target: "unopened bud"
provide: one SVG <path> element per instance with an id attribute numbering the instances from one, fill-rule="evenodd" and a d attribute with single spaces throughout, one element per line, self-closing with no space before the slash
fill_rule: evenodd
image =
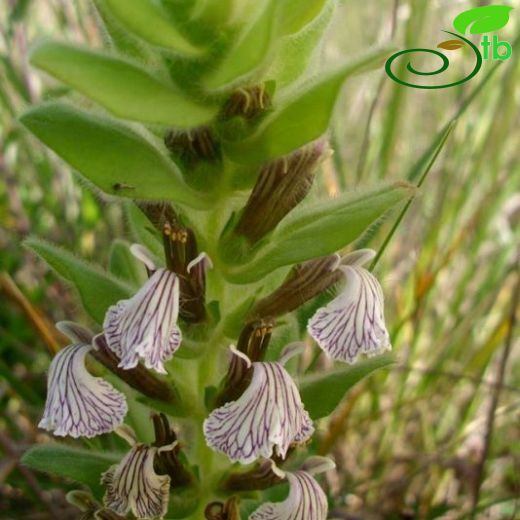
<path id="1" fill-rule="evenodd" d="M 204 513 L 206 520 L 240 520 L 239 501 L 237 497 L 232 497 L 225 502 L 227 503 L 217 502 L 213 502 L 207 505 L 205 509 Z"/>
<path id="2" fill-rule="evenodd" d="M 242 331 L 238 340 L 236 351 L 244 354 L 249 358 L 250 362 L 261 361 L 264 356 L 271 337 L 273 327 L 273 323 L 269 321 L 259 320 L 247 324 Z M 250 383 L 252 375 L 251 365 L 240 355 L 233 355 L 231 359 L 227 374 L 221 391 L 216 399 L 216 406 L 221 406 L 230 401 L 238 399 L 242 394 Z"/>
<path id="3" fill-rule="evenodd" d="M 156 472 L 161 475 L 170 475 L 170 483 L 173 488 L 189 485 L 194 480 L 191 474 L 181 461 L 179 457 L 180 447 L 177 443 L 174 448 L 162 451 L 159 449 L 155 459 Z M 161 413 L 152 415 L 152 419 L 155 433 L 155 441 L 153 445 L 159 448 L 165 446 L 170 446 L 176 442 L 177 436 L 171 427 L 165 414 Z"/>
<path id="4" fill-rule="evenodd" d="M 232 473 L 223 480 L 222 488 L 227 491 L 242 491 L 264 490 L 281 483 L 284 479 L 281 475 L 281 473 L 276 467 L 272 460 L 265 459 L 257 463 L 253 469 L 243 472 L 238 472 Z"/>
<path id="5" fill-rule="evenodd" d="M 237 224 L 236 233 L 245 237 L 252 243 L 257 241 L 275 228 L 282 219 L 303 200 L 310 190 L 314 180 L 316 168 L 327 153 L 327 143 L 323 140 L 319 140 L 304 147 L 286 156 L 268 163 L 261 169 L 257 181 Z"/>
<path id="6" fill-rule="evenodd" d="M 264 319 L 275 318 L 286 313 L 291 312 L 329 288 L 342 279 L 342 272 L 336 269 L 339 262 L 338 254 L 319 258 L 294 266 L 280 287 L 270 294 L 256 303 L 250 313 L 250 319 Z"/>
<path id="7" fill-rule="evenodd" d="M 119 367 L 120 360 L 117 356 L 108 346 L 104 334 L 99 334 L 93 338 L 93 344 L 94 348 L 89 353 L 100 363 L 133 388 L 152 399 L 170 403 L 175 402 L 176 398 L 172 385 L 160 380 L 143 366 L 139 364 L 134 368 L 126 369 Z"/>

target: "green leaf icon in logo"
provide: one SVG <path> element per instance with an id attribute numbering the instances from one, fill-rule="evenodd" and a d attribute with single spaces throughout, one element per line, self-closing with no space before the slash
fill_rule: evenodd
<path id="1" fill-rule="evenodd" d="M 513 7 L 502 5 L 490 5 L 475 8 L 465 11 L 458 15 L 454 20 L 453 24 L 456 30 L 462 34 L 466 33 L 468 29 L 470 34 L 480 34 L 495 31 L 505 26 L 509 20 L 509 14 Z"/>

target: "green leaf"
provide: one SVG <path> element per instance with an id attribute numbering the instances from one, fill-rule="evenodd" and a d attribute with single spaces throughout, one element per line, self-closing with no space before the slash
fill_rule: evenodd
<path id="1" fill-rule="evenodd" d="M 300 32 L 282 38 L 279 43 L 268 70 L 265 75 L 266 78 L 274 80 L 278 89 L 283 88 L 298 79 L 307 69 L 313 57 L 318 55 L 321 47 L 320 43 L 324 32 L 328 27 L 335 9 L 335 2 L 328 2 L 326 6 L 318 16 Z"/>
<path id="2" fill-rule="evenodd" d="M 121 459 L 122 455 L 116 453 L 96 452 L 53 443 L 54 444 L 35 445 L 25 452 L 21 460 L 23 464 L 33 469 L 72 480 L 87 485 L 97 494 L 101 492 L 100 478 L 102 473 Z"/>
<path id="3" fill-rule="evenodd" d="M 282 156 L 319 137 L 327 130 L 340 89 L 346 79 L 351 76 L 378 64 L 388 53 L 388 49 L 377 49 L 354 61 L 340 67 L 333 72 L 323 75 L 321 79 L 304 89 L 277 103 L 278 107 L 258 128 L 253 135 L 242 141 L 225 143 L 225 150 L 230 158 L 236 162 L 247 164 L 258 163 Z"/>
<path id="4" fill-rule="evenodd" d="M 229 268 L 227 275 L 229 279 L 237 283 L 247 283 L 258 280 L 279 267 L 295 264 L 309 259 L 327 255 L 338 251 L 359 237 L 369 225 L 398 203 L 413 196 L 416 190 L 409 183 L 399 182 L 368 191 L 342 195 L 336 198 L 309 205 L 293 212 L 290 216 L 279 225 L 252 259 L 245 264 Z"/>
<path id="5" fill-rule="evenodd" d="M 146 280 L 146 273 L 143 264 L 136 259 L 131 253 L 129 248 L 130 244 L 124 240 L 116 239 L 111 246 L 109 257 L 109 271 L 115 276 L 127 282 L 135 287 L 141 286 Z"/>
<path id="6" fill-rule="evenodd" d="M 331 414 L 353 386 L 376 370 L 390 365 L 396 362 L 392 354 L 388 353 L 379 356 L 362 360 L 351 366 L 346 366 L 331 371 L 316 373 L 302 378 L 300 385 L 300 394 L 303 402 L 312 419 L 315 420 L 325 417 Z"/>
<path id="7" fill-rule="evenodd" d="M 164 258 L 164 246 L 160 235 L 137 205 L 132 201 L 128 201 L 125 204 L 125 214 L 127 218 L 129 229 L 133 240 L 145 246 L 158 258 Z"/>
<path id="8" fill-rule="evenodd" d="M 102 0 L 93 0 L 95 8 L 103 27 L 108 42 L 117 52 L 149 65 L 154 62 L 151 53 L 151 49 L 140 39 L 129 33 L 111 14 Z"/>
<path id="9" fill-rule="evenodd" d="M 152 199 L 168 199 L 202 209 L 208 205 L 208 200 L 185 184 L 176 165 L 164 155 L 148 140 L 128 127 L 111 120 L 87 113 L 65 104 L 57 103 L 47 103 L 31 109 L 20 117 L 22 123 L 44 143 L 94 184 L 106 193 L 133 198 Z"/>
<path id="10" fill-rule="evenodd" d="M 176 53 L 191 57 L 199 57 L 205 49 L 197 48 L 182 35 L 176 27 L 167 10 L 162 7 L 159 2 L 155 2 L 148 0 L 103 0 L 106 6 L 117 20 L 128 30 L 153 45 L 166 48 Z"/>
<path id="11" fill-rule="evenodd" d="M 252 71 L 261 65 L 270 50 L 274 35 L 274 21 L 277 10 L 277 0 L 269 0 L 258 18 L 251 23 L 238 37 L 237 40 L 216 70 L 203 81 L 206 88 L 213 90 L 229 85 Z"/>
<path id="12" fill-rule="evenodd" d="M 33 49 L 29 60 L 33 65 L 43 70 L 97 102 L 115 115 L 121 118 L 182 128 L 188 128 L 206 124 L 215 117 L 218 111 L 218 106 L 206 106 L 193 102 L 171 84 L 161 81 L 136 65 L 113 56 L 58 42 L 46 42 Z"/>
<path id="13" fill-rule="evenodd" d="M 72 254 L 64 249 L 38 239 L 30 238 L 25 241 L 25 245 L 41 257 L 52 268 L 60 275 L 75 286 L 78 291 L 81 301 L 86 311 L 98 324 L 102 325 L 107 308 L 122 299 L 130 298 L 132 291 L 125 284 L 97 267 L 77 258 Z"/>
<path id="14" fill-rule="evenodd" d="M 488 5 L 474 8 L 460 13 L 454 20 L 453 24 L 456 30 L 462 34 L 466 33 L 468 29 L 470 34 L 480 34 L 495 31 L 507 25 L 509 18 L 509 13 L 514 8 L 504 5 Z"/>
<path id="15" fill-rule="evenodd" d="M 329 0 L 298 0 L 297 6 L 295 0 L 282 0 L 280 3 L 280 12 L 277 18 L 282 33 L 287 35 L 295 33 L 299 31 L 308 24 L 312 22 L 320 13 L 326 3 L 330 5 L 334 3 Z"/>

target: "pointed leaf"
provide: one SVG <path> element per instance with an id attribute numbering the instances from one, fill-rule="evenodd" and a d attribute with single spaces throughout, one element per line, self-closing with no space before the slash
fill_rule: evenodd
<path id="1" fill-rule="evenodd" d="M 249 73 L 262 64 L 263 61 L 270 49 L 274 34 L 274 21 L 277 10 L 277 0 L 268 0 L 265 7 L 258 18 L 239 36 L 235 44 L 213 74 L 212 74 L 203 82 L 207 89 L 217 89 L 232 83 Z"/>
<path id="2" fill-rule="evenodd" d="M 463 34 L 469 30 L 469 34 L 479 34 L 496 31 L 507 25 L 509 18 L 509 13 L 514 8 L 504 5 L 489 5 L 474 8 L 460 13 L 454 20 L 453 24 L 456 30 Z"/>
<path id="3" fill-rule="evenodd" d="M 176 27 L 168 12 L 157 2 L 149 0 L 103 0 L 105 4 L 113 15 L 124 27 L 152 45 L 163 47 L 182 55 L 195 57 L 201 55 L 205 50 L 196 47 L 183 36 Z"/>
<path id="4" fill-rule="evenodd" d="M 218 107 L 201 105 L 194 102 L 170 85 L 157 79 L 146 71 L 131 63 L 112 56 L 57 42 L 46 42 L 35 48 L 31 54 L 30 61 L 33 65 L 43 70 L 97 102 L 118 117 L 149 123 L 154 123 L 183 128 L 190 128 L 208 123 L 217 113 Z"/>
<path id="5" fill-rule="evenodd" d="M 25 245 L 32 250 L 63 278 L 72 283 L 77 290 L 84 308 L 95 322 L 102 324 L 107 308 L 122 299 L 130 298 L 132 292 L 131 288 L 98 267 L 77 258 L 71 253 L 62 248 L 41 240 L 32 237 L 25 241 Z"/>
<path id="6" fill-rule="evenodd" d="M 300 32 L 284 37 L 279 43 L 268 70 L 265 75 L 266 78 L 274 80 L 278 89 L 283 88 L 301 77 L 307 69 L 313 57 L 319 54 L 321 47 L 321 42 L 323 34 L 329 25 L 335 8 L 335 2 L 329 2 L 318 16 Z"/>
<path id="7" fill-rule="evenodd" d="M 198 208 L 205 208 L 208 204 L 208 200 L 185 184 L 175 164 L 165 156 L 150 142 L 126 126 L 111 120 L 87 113 L 68 105 L 57 103 L 48 103 L 31 109 L 21 117 L 21 122 L 44 143 L 94 184 L 106 193 L 133 198 L 171 200 Z"/>
<path id="8" fill-rule="evenodd" d="M 333 199 L 308 206 L 296 211 L 281 223 L 249 262 L 228 269 L 227 276 L 236 283 L 246 283 L 258 280 L 280 267 L 294 264 L 314 258 L 331 254 L 338 251 L 359 237 L 369 225 L 398 203 L 411 197 L 415 192 L 414 186 L 402 182 L 388 185 L 362 193 L 346 194 Z"/>
<path id="9" fill-rule="evenodd" d="M 278 107 L 258 128 L 252 136 L 240 142 L 230 142 L 225 145 L 225 149 L 230 158 L 236 162 L 247 164 L 258 163 L 282 156 L 319 137 L 326 131 L 341 87 L 345 80 L 349 77 L 381 62 L 388 53 L 386 49 L 378 49 L 325 75 L 321 79 L 310 86 L 287 99 L 279 101 Z"/>
<path id="10" fill-rule="evenodd" d="M 72 480 L 87 485 L 97 494 L 101 491 L 100 478 L 101 474 L 122 458 L 121 454 L 106 452 L 101 453 L 59 444 L 53 443 L 51 444 L 35 445 L 25 452 L 21 460 L 22 463 L 32 469 Z"/>
<path id="11" fill-rule="evenodd" d="M 297 4 L 292 0 L 281 0 L 280 5 L 280 12 L 277 18 L 282 33 L 287 35 L 296 33 L 316 18 L 324 7 L 325 3 L 332 4 L 331 0 L 298 0 Z"/>
<path id="12" fill-rule="evenodd" d="M 316 420 L 330 415 L 344 398 L 346 394 L 353 386 L 372 373 L 377 370 L 395 363 L 395 359 L 392 354 L 388 353 L 379 356 L 363 360 L 358 362 L 354 365 L 335 369 L 331 371 L 315 373 L 305 377 L 301 380 L 300 387 L 300 394 L 303 402 L 312 419 Z"/>

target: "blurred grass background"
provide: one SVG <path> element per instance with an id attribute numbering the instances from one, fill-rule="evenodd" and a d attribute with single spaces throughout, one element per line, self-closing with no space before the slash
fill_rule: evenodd
<path id="1" fill-rule="evenodd" d="M 387 318 L 399 363 L 354 388 L 330 420 L 320 425 L 320 451 L 334 453 L 340 471 L 327 483 L 338 500 L 330 518 L 354 519 L 405 518 L 520 518 L 520 348 L 514 321 L 518 309 L 520 193 L 519 48 L 509 60 L 497 66 L 489 61 L 477 77 L 460 87 L 429 91 L 398 87 L 380 69 L 347 83 L 332 125 L 331 138 L 335 152 L 320 174 L 316 191 L 331 195 L 385 178 L 418 180 L 414 166 L 441 131 L 464 106 L 464 100 L 484 82 L 474 100 L 458 118 L 417 199 L 406 213 L 376 269 L 386 293 Z M 34 473 L 19 464 L 19 457 L 30 444 L 48 439 L 36 429 L 45 397 L 45 368 L 59 341 L 50 324 L 57 319 L 82 317 L 71 290 L 20 244 L 29 233 L 69 246 L 80 256 L 106 264 L 112 239 L 125 236 L 125 223 L 119 207 L 82 190 L 67 167 L 22 130 L 16 116 L 33 102 L 67 93 L 60 86 L 44 81 L 27 67 L 26 58 L 31 42 L 46 35 L 101 46 L 103 38 L 96 26 L 93 10 L 87 0 L 3 0 L 0 6 L 0 388 L 0 519 L 77 518 L 64 501 L 65 484 Z M 357 54 L 372 44 L 394 41 L 398 49 L 415 45 L 434 48 L 458 12 L 488 2 L 403 0 L 341 1 L 327 36 L 326 61 Z M 500 33 L 501 39 L 513 42 L 518 34 L 518 14 L 514 10 L 511 22 Z M 381 247 L 394 221 L 374 230 L 370 247 Z M 465 69 L 463 54 L 452 57 L 454 75 Z"/>

